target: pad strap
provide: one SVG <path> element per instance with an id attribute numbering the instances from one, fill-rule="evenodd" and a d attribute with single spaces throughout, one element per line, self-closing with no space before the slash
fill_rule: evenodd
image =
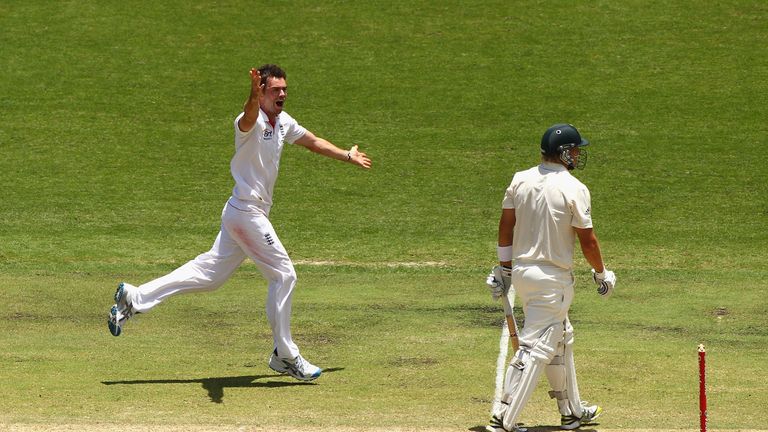
<path id="1" fill-rule="evenodd" d="M 549 391 L 548 393 L 551 399 L 563 400 L 567 400 L 567 395 L 566 391 Z"/>

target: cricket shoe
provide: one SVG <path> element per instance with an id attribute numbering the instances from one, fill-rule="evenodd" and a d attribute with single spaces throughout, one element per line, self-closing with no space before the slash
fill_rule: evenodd
<path id="1" fill-rule="evenodd" d="M 573 415 L 565 415 L 561 416 L 561 424 L 560 428 L 564 430 L 572 430 L 578 428 L 583 425 L 591 423 L 601 415 L 603 411 L 601 407 L 597 405 L 587 406 L 585 402 L 582 402 L 582 415 L 580 418 Z"/>
<path id="2" fill-rule="evenodd" d="M 272 354 L 269 361 L 269 367 L 273 370 L 279 373 L 285 373 L 301 381 L 311 381 L 316 379 L 322 374 L 322 369 L 310 363 L 300 355 L 292 359 L 286 359 L 278 357 L 276 349 L 275 349 Z"/>
<path id="3" fill-rule="evenodd" d="M 485 432 L 527 432 L 527 428 L 523 428 L 518 426 L 514 426 L 512 430 L 509 430 L 504 428 L 502 419 L 494 415 L 491 418 L 489 425 L 485 426 Z"/>
<path id="4" fill-rule="evenodd" d="M 134 311 L 132 304 L 129 298 L 130 296 L 129 290 L 133 290 L 137 288 L 127 283 L 121 282 L 118 287 L 114 295 L 115 304 L 111 307 L 108 318 L 108 325 L 110 332 L 113 336 L 119 336 L 122 331 L 122 327 L 128 319 L 138 312 Z"/>

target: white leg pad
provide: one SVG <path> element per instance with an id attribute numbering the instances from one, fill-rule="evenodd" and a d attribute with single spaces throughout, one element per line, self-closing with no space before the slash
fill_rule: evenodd
<path id="1" fill-rule="evenodd" d="M 555 356 L 546 368 L 546 375 L 552 390 L 549 393 L 550 397 L 557 400 L 558 409 L 562 415 L 573 415 L 577 417 L 582 417 L 582 409 L 577 382 L 573 351 L 573 328 L 566 319 L 565 326 L 564 340 L 559 345 Z"/>
<path id="2" fill-rule="evenodd" d="M 552 390 L 549 393 L 550 397 L 557 400 L 558 409 L 561 415 L 570 415 L 572 414 L 568 400 L 566 389 L 566 375 L 565 360 L 564 356 L 565 348 L 562 342 L 558 347 L 556 355 L 546 367 L 546 375 Z"/>
<path id="3" fill-rule="evenodd" d="M 500 408 L 496 415 L 503 419 L 504 429 L 513 430 L 516 424 L 516 420 L 533 393 L 540 377 L 555 354 L 556 349 L 563 337 L 563 328 L 561 324 L 548 327 L 532 348 L 522 346 L 515 354 L 506 372 L 504 394 Z"/>

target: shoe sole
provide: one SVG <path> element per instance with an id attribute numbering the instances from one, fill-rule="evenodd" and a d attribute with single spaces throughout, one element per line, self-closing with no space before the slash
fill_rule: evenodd
<path id="1" fill-rule="evenodd" d="M 298 380 L 306 382 L 313 381 L 320 377 L 322 372 L 322 370 L 320 370 L 313 375 L 306 377 L 308 376 L 300 376 L 296 374 L 291 373 L 290 369 L 289 371 L 285 372 L 292 377 Z"/>
<path id="2" fill-rule="evenodd" d="M 562 430 L 573 430 L 579 428 L 581 425 L 581 419 L 577 418 L 574 416 L 569 416 L 572 420 L 572 422 L 565 424 L 561 423 L 560 428 Z"/>
<path id="3" fill-rule="evenodd" d="M 587 420 L 581 421 L 583 420 L 577 420 L 573 423 L 568 425 L 561 425 L 559 429 L 566 430 L 573 430 L 585 425 L 591 424 L 595 422 L 602 413 L 604 411 L 599 407 L 597 411 L 593 417 Z"/>
<path id="4" fill-rule="evenodd" d="M 274 366 L 270 362 L 269 368 L 274 371 L 281 374 L 286 374 L 298 380 L 307 382 L 312 381 L 320 377 L 322 373 L 322 369 L 321 369 L 313 375 L 309 376 L 302 376 L 295 374 L 288 368 L 281 370 Z"/>
<path id="5" fill-rule="evenodd" d="M 117 322 L 118 306 L 123 298 L 125 294 L 125 289 L 124 282 L 121 282 L 118 286 L 114 295 L 114 299 L 116 304 L 111 308 L 110 312 L 110 316 L 108 320 L 108 326 L 111 334 L 116 337 L 121 335 L 121 326 L 115 322 Z"/>
<path id="6" fill-rule="evenodd" d="M 322 373 L 322 370 L 318 371 L 315 375 L 309 376 L 301 376 L 293 373 L 289 370 L 279 370 L 275 368 L 270 365 L 269 367 L 274 371 L 281 374 L 286 374 L 298 380 L 306 382 L 313 381 L 320 377 Z"/>
<path id="7" fill-rule="evenodd" d="M 117 308 L 117 304 L 112 306 L 110 311 L 110 315 L 108 319 L 108 326 L 111 334 L 116 337 L 121 335 L 121 326 L 116 324 L 117 320 L 118 309 Z"/>

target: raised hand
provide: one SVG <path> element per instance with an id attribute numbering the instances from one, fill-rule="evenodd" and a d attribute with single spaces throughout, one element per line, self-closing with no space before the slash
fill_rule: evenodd
<path id="1" fill-rule="evenodd" d="M 261 75 L 257 68 L 251 68 L 249 72 L 251 80 L 251 97 L 256 99 L 257 102 L 262 95 L 264 94 L 265 85 L 261 83 Z"/>

